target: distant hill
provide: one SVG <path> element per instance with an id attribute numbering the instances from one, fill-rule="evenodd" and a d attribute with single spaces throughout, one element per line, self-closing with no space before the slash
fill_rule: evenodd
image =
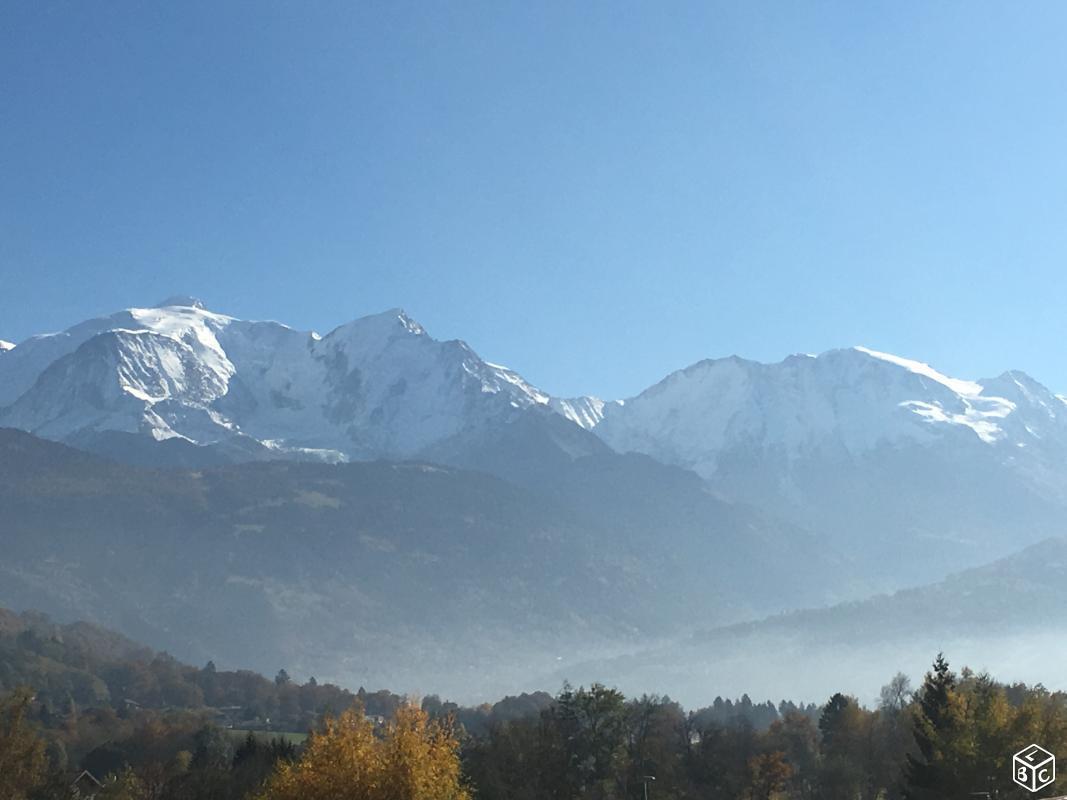
<path id="1" fill-rule="evenodd" d="M 739 685 L 756 694 L 785 685 L 802 697 L 821 697 L 834 689 L 853 692 L 862 699 L 874 700 L 878 690 L 900 668 L 919 678 L 936 652 L 945 651 L 955 664 L 992 672 L 1006 680 L 1042 683 L 1052 689 L 1067 688 L 1067 541 L 1065 537 L 1045 541 L 983 567 L 963 571 L 931 585 L 829 607 L 776 615 L 760 621 L 712 628 L 639 653 L 569 667 L 560 673 L 580 682 L 598 674 L 630 690 L 659 681 L 673 687 L 679 698 L 700 697 L 708 684 L 733 693 Z"/>
<path id="2" fill-rule="evenodd" d="M 287 680 L 272 680 L 249 670 L 219 670 L 211 661 L 200 667 L 184 664 L 164 652 L 157 652 L 108 629 L 81 621 L 61 625 L 40 612 L 15 613 L 0 607 L 0 697 L 23 686 L 32 689 L 39 711 L 39 720 L 47 728 L 66 728 L 68 733 L 76 732 L 78 715 L 92 709 L 110 712 L 94 716 L 96 723 L 107 728 L 108 720 L 143 713 L 198 712 L 207 721 L 230 727 L 255 727 L 300 732 L 311 729 L 325 712 L 338 713 L 360 702 L 367 714 L 391 715 L 403 699 L 385 690 L 353 691 L 313 679 L 302 684 Z"/>
<path id="3" fill-rule="evenodd" d="M 5 558 L 0 563 L 0 605 L 44 610 L 62 619 L 88 618 L 198 664 L 212 657 L 222 666 L 246 665 L 270 674 L 279 667 L 355 685 L 388 685 L 405 691 L 432 688 L 459 700 L 537 687 L 533 680 L 559 665 L 632 648 L 643 642 L 705 625 L 772 612 L 822 572 L 825 587 L 834 571 L 818 548 L 803 549 L 754 512 L 717 501 L 693 475 L 643 458 L 605 455 L 606 465 L 540 480 L 540 490 L 521 488 L 481 472 L 416 463 L 367 462 L 336 465 L 272 461 L 190 471 L 134 469 L 11 429 L 0 431 L 0 511 Z M 637 487 L 654 479 L 664 483 L 658 504 L 643 501 Z"/>

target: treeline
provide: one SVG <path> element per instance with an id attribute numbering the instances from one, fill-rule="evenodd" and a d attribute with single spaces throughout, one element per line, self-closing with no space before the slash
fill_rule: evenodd
<path id="1" fill-rule="evenodd" d="M 120 652 L 127 660 L 117 662 L 71 641 L 45 636 L 23 637 L 26 628 L 2 636 L 20 640 L 12 650 L 23 661 L 0 660 L 8 671 L 45 682 L 5 693 L 0 703 L 0 796 L 7 800 L 67 800 L 71 781 L 86 769 L 100 800 L 261 800 L 360 798 L 364 800 L 643 800 L 646 790 L 651 800 L 950 800 L 977 797 L 1010 799 L 1033 796 L 1012 781 L 1012 754 L 1035 742 L 1052 752 L 1067 753 L 1067 695 L 1037 686 L 1005 685 L 965 669 L 957 675 L 940 655 L 917 690 L 900 674 L 884 686 L 878 706 L 869 709 L 850 696 L 837 693 L 818 706 L 718 700 L 710 707 L 689 712 L 666 696 L 628 697 L 601 685 L 507 698 L 493 705 L 463 708 L 431 696 L 414 706 L 389 693 L 347 693 L 333 686 L 317 710 L 299 700 L 311 682 L 298 686 L 282 672 L 274 679 L 184 666 L 154 653 Z M 291 703 L 299 719 L 315 716 L 308 739 L 269 732 L 246 734 L 224 728 L 207 700 Z M 56 711 L 53 692 L 66 681 L 38 668 L 60 665 L 100 679 L 110 698 L 107 704 Z M 134 674 L 164 698 L 179 698 L 172 683 L 180 677 L 191 706 L 115 706 L 116 696 L 127 697 Z M 1046 793 L 1064 793 L 1067 780 L 1046 787 Z M 385 713 L 370 713 L 372 698 Z"/>
<path id="2" fill-rule="evenodd" d="M 242 800 L 256 794 L 281 763 L 295 761 L 298 747 L 291 741 L 248 733 L 242 739 L 193 712 L 142 712 L 131 718 L 117 719 L 110 710 L 96 709 L 88 713 L 89 725 L 69 720 L 59 728 L 43 729 L 36 723 L 32 690 L 17 690 L 0 703 L 0 796 L 6 800 L 69 800 L 80 797 L 94 797 L 100 800 Z M 79 758 L 67 753 L 65 741 L 88 741 L 88 736 L 99 743 Z"/>
<path id="3" fill-rule="evenodd" d="M 303 684 L 294 683 L 283 668 L 272 681 L 250 670 L 221 671 L 210 661 L 202 669 L 184 664 L 165 653 L 157 653 L 108 630 L 87 623 L 55 624 L 45 615 L 34 613 L 17 614 L 0 608 L 0 694 L 24 685 L 35 690 L 35 712 L 43 726 L 59 728 L 85 712 L 109 709 L 122 718 L 145 711 L 213 709 L 220 725 L 287 731 L 307 731 L 326 713 L 337 715 L 357 705 L 372 715 L 391 716 L 402 703 L 402 697 L 384 690 L 352 692 L 328 683 L 320 684 L 312 677 Z"/>
<path id="4" fill-rule="evenodd" d="M 1053 752 L 1067 753 L 1067 695 L 1040 686 L 1004 685 L 965 669 L 957 676 L 940 654 L 920 687 L 914 693 L 906 676 L 898 675 L 883 688 L 878 706 L 869 710 L 852 697 L 835 693 L 813 716 L 798 708 L 788 709 L 761 731 L 746 716 L 716 717 L 697 712 L 688 714 L 670 699 L 649 696 L 628 700 L 616 691 L 600 686 L 575 690 L 567 688 L 537 716 L 494 725 L 485 736 L 466 741 L 463 766 L 477 797 L 483 800 L 532 800 L 536 798 L 642 798 L 647 787 L 651 798 L 726 800 L 955 800 L 979 797 L 1008 799 L 1033 796 L 1014 781 L 1012 755 L 1034 742 Z M 1063 794 L 1067 780 L 1061 779 L 1045 788 L 1048 794 Z"/>
<path id="5" fill-rule="evenodd" d="M 430 695 L 422 699 L 421 708 L 435 719 L 452 718 L 466 735 L 481 738 L 503 723 L 533 718 L 554 706 L 569 690 L 565 689 L 563 695 L 555 697 L 545 692 L 524 693 L 518 696 L 509 696 L 494 704 L 486 704 L 475 707 L 465 707 L 449 702 L 444 702 L 436 695 Z M 686 724 L 689 729 L 697 731 L 713 726 L 745 726 L 761 732 L 786 716 L 799 715 L 817 721 L 821 709 L 815 704 L 799 704 L 784 700 L 776 705 L 770 701 L 755 703 L 745 694 L 736 701 L 717 697 L 712 705 L 686 714 Z M 669 698 L 661 698 L 661 702 L 671 703 Z"/>

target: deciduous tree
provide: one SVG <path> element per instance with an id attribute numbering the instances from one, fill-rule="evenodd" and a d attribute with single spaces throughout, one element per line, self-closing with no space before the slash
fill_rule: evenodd
<path id="1" fill-rule="evenodd" d="M 5 800 L 23 800 L 32 789 L 44 781 L 47 767 L 45 743 L 30 726 L 28 713 L 32 702 L 32 693 L 25 689 L 19 689 L 6 699 L 0 702 L 0 780 Z"/>
<path id="2" fill-rule="evenodd" d="M 423 710 L 406 705 L 398 710 L 394 721 L 389 723 L 383 736 L 378 737 L 373 723 L 365 718 L 360 709 L 350 709 L 337 718 L 327 720 L 323 731 L 312 736 L 302 758 L 293 764 L 282 762 L 261 796 L 261 800 L 470 800 L 461 780 L 457 741 L 449 725 L 443 722 L 431 722 Z"/>

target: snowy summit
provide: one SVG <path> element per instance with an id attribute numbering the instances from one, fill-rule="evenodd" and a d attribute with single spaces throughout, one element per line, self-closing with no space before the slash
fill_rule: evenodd
<path id="1" fill-rule="evenodd" d="M 814 453 L 858 454 L 901 444 L 968 446 L 1067 453 L 1067 403 L 1024 373 L 1012 372 L 982 382 L 952 378 L 924 363 L 862 347 L 791 356 L 773 365 L 733 357 L 702 361 L 677 372 L 626 402 L 551 396 L 506 367 L 484 361 L 463 341 L 438 341 L 399 308 L 357 319 L 321 336 L 273 322 L 246 321 L 211 311 L 195 298 L 177 295 L 153 307 L 128 309 L 78 324 L 60 333 L 35 336 L 15 348 L 4 343 L 0 371 L 0 425 L 21 428 L 51 439 L 75 441 L 100 433 L 140 434 L 159 440 L 178 438 L 201 445 L 235 440 L 256 442 L 278 454 L 315 452 L 331 459 L 410 458 L 455 439 L 495 430 L 533 407 L 550 409 L 620 452 L 640 452 L 711 478 L 725 464 L 757 455 L 787 463 Z"/>
<path id="2" fill-rule="evenodd" d="M 196 444 L 212 444 L 238 436 L 249 437 L 275 450 L 318 451 L 345 458 L 408 457 L 451 437 L 506 420 L 530 406 L 558 406 L 561 412 L 593 419 L 595 411 L 583 401 L 558 403 L 508 368 L 482 361 L 463 341 L 437 341 L 399 308 L 346 323 L 324 336 L 297 331 L 279 323 L 244 321 L 208 310 L 195 298 L 173 297 L 151 308 L 133 308 L 76 325 L 62 333 L 33 337 L 6 358 L 0 372 L 0 423 L 51 438 L 73 441 L 91 432 L 142 433 L 158 440 L 181 438 Z"/>

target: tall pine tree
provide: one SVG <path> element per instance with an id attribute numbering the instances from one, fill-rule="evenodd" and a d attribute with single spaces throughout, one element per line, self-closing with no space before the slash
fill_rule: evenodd
<path id="1" fill-rule="evenodd" d="M 953 707 L 956 688 L 956 678 L 943 654 L 939 653 L 918 694 L 919 703 L 913 714 L 913 734 L 919 755 L 908 753 L 905 765 L 905 788 L 904 795 L 907 800 L 947 800 L 968 795 L 968 789 L 963 786 L 952 754 L 952 744 L 958 735 L 958 715 Z"/>

